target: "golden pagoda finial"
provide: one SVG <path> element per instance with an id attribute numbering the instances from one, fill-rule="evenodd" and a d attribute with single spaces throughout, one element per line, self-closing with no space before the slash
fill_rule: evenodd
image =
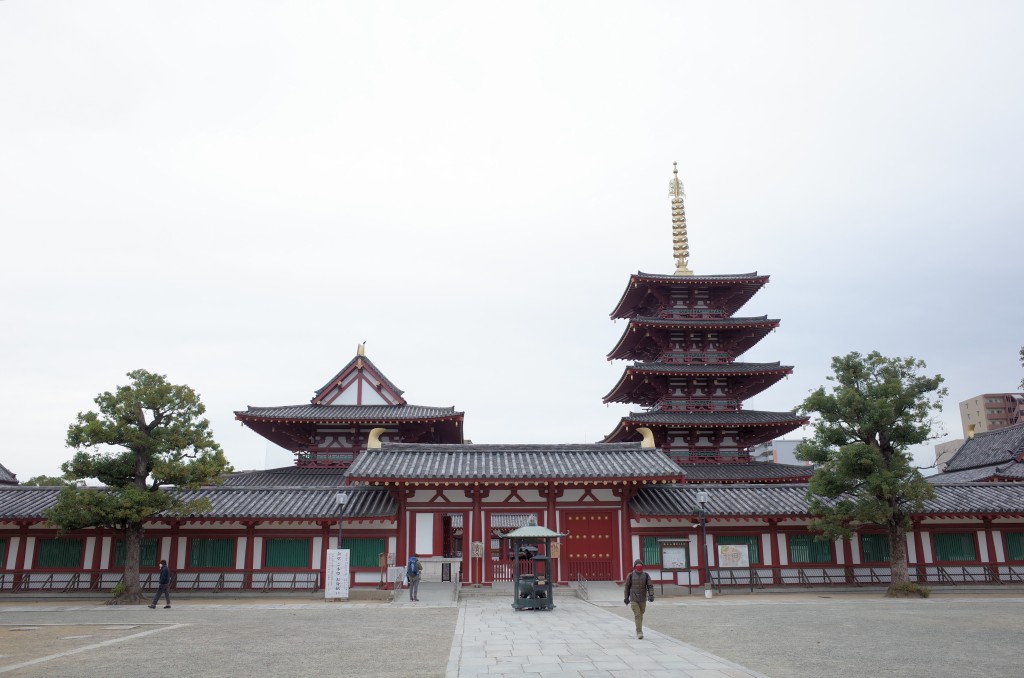
<path id="1" fill-rule="evenodd" d="M 671 196 L 672 210 L 673 251 L 676 262 L 676 268 L 675 275 L 693 275 L 693 271 L 688 268 L 689 250 L 684 204 L 685 195 L 682 183 L 678 177 L 677 163 L 673 162 L 673 177 L 670 182 L 669 198 Z"/>

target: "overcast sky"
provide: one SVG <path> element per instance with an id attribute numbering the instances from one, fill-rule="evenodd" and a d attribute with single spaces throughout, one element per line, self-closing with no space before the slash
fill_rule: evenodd
<path id="1" fill-rule="evenodd" d="M 367 342 L 367 354 L 415 405 L 453 406 L 466 413 L 466 436 L 476 443 L 599 442 L 631 407 L 601 404 L 626 364 L 605 360 L 626 325 L 608 318 L 632 272 L 673 272 L 668 181 L 675 160 L 686 188 L 692 267 L 699 274 L 766 272 L 772 281 L 739 312 L 783 321 L 743 359 L 795 365 L 795 375 L 746 403 L 747 409 L 790 410 L 827 378 L 831 356 L 856 351 L 922 358 L 950 389 L 942 419 L 949 439 L 961 435 L 957 402 L 982 393 L 1018 390 L 1024 319 L 1021 279 L 1024 164 L 1024 2 L 472 2 L 0 1 L 0 217 L 6 240 L 0 252 L 0 462 L 21 478 L 59 473 L 67 427 L 97 394 L 127 382 L 126 372 L 143 367 L 200 392 L 217 438 L 237 470 L 291 463 L 233 417 L 235 409 L 304 403 Z M 921 465 L 933 463 L 931 446 L 915 451 Z"/>

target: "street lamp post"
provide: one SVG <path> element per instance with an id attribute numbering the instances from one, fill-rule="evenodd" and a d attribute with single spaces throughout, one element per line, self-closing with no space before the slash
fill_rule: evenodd
<path id="1" fill-rule="evenodd" d="M 345 507 L 349 499 L 349 496 L 347 492 L 338 492 L 336 495 L 336 500 L 339 510 L 338 541 L 337 549 L 342 549 L 342 526 Z"/>
<path id="2" fill-rule="evenodd" d="M 709 499 L 709 495 L 707 491 L 702 490 L 697 492 L 697 501 L 699 505 L 696 511 L 701 531 L 703 554 L 704 558 L 705 574 L 704 590 L 706 599 L 712 597 L 710 566 L 708 555 L 706 523 L 707 521 L 707 504 Z"/>

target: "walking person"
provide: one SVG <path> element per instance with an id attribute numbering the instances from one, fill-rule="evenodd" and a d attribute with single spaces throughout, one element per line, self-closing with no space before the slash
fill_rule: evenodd
<path id="1" fill-rule="evenodd" d="M 421 577 L 423 566 L 415 554 L 412 554 L 409 558 L 407 569 L 407 575 L 409 582 L 409 587 L 410 600 L 418 602 L 418 588 Z"/>
<path id="2" fill-rule="evenodd" d="M 638 558 L 634 563 L 634 569 L 627 576 L 624 586 L 624 603 L 630 606 L 633 612 L 637 639 L 643 639 L 642 624 L 647 602 L 654 602 L 653 586 L 650 575 L 643 571 L 643 562 Z"/>
<path id="3" fill-rule="evenodd" d="M 161 596 L 165 596 L 166 602 L 164 609 L 172 608 L 169 593 L 170 574 L 166 560 L 160 560 L 159 588 L 152 602 L 148 607 L 154 610 Z"/>

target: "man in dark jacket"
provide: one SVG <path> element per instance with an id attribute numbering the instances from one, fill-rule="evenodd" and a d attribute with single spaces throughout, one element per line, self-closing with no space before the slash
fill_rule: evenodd
<path id="1" fill-rule="evenodd" d="M 169 595 L 169 589 L 170 577 L 168 565 L 166 560 L 161 560 L 160 565 L 159 588 L 152 602 L 148 607 L 154 610 L 162 594 L 166 599 L 165 609 L 171 608 L 171 603 Z"/>
<path id="2" fill-rule="evenodd" d="M 649 574 L 643 572 L 643 562 L 638 558 L 634 563 L 634 569 L 627 576 L 624 586 L 624 603 L 631 606 L 634 616 L 637 639 L 643 639 L 642 622 L 647 602 L 653 602 L 654 598 L 652 581 Z"/>

